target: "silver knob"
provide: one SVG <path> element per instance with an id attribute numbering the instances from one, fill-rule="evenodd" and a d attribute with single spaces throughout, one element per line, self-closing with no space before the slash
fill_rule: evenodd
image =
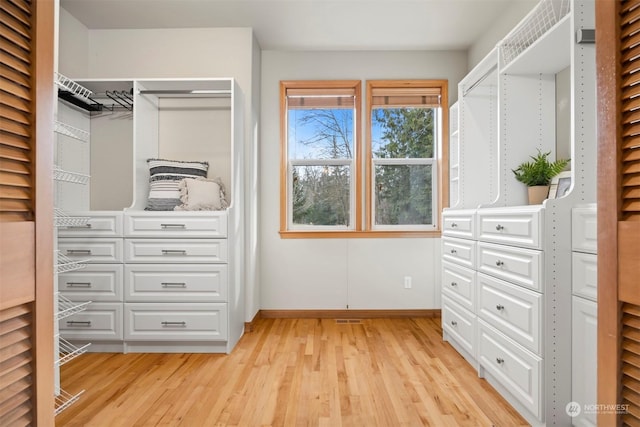
<path id="1" fill-rule="evenodd" d="M 457 223 L 453 222 L 452 224 L 451 222 L 451 228 L 456 228 L 458 226 Z"/>
<path id="2" fill-rule="evenodd" d="M 457 250 L 453 249 L 451 249 L 450 252 L 452 254 L 456 254 L 457 252 Z"/>
<path id="3" fill-rule="evenodd" d="M 504 363 L 504 359 L 499 357 L 497 359 L 496 357 L 496 362 L 501 365 L 502 364 Z"/>
<path id="4" fill-rule="evenodd" d="M 499 223 L 496 227 L 496 230 L 499 231 L 503 230 L 505 228 L 501 225 Z"/>
<path id="5" fill-rule="evenodd" d="M 500 267 L 504 265 L 504 262 L 500 261 L 499 259 L 497 262 L 496 260 L 496 266 Z"/>
<path id="6" fill-rule="evenodd" d="M 457 282 L 451 282 L 451 285 L 452 287 L 456 287 L 458 285 Z"/>
<path id="7" fill-rule="evenodd" d="M 497 305 L 496 306 L 496 310 L 500 311 L 504 310 L 504 306 L 500 304 L 499 304 Z"/>
<path id="8" fill-rule="evenodd" d="M 457 326 L 457 322 L 455 321 L 451 321 L 451 325 L 453 326 Z"/>

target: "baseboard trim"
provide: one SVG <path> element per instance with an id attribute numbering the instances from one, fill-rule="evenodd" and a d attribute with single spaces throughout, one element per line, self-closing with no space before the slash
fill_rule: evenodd
<path id="1" fill-rule="evenodd" d="M 260 310 L 259 314 L 261 318 L 318 318 L 341 319 L 392 318 L 428 317 L 430 318 L 441 317 L 441 309 L 419 309 L 397 310 L 353 310 L 349 309 L 347 310 Z"/>
<path id="2" fill-rule="evenodd" d="M 245 322 L 244 325 L 245 332 L 253 332 L 255 328 L 256 322 L 262 317 L 261 310 L 258 310 L 258 311 L 250 322 Z"/>

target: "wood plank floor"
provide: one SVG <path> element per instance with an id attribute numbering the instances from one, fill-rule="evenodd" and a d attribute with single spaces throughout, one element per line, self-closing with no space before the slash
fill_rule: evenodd
<path id="1" fill-rule="evenodd" d="M 334 319 L 259 319 L 252 332 L 246 333 L 231 355 L 191 354 L 85 354 L 61 368 L 62 386 L 67 391 L 87 390 L 78 401 L 56 417 L 56 426 L 239 426 L 243 427 L 266 426 L 439 426 L 524 426 L 528 425 L 448 344 L 443 342 L 439 318 L 410 318 L 406 319 L 367 319 L 354 323 L 339 323 Z"/>

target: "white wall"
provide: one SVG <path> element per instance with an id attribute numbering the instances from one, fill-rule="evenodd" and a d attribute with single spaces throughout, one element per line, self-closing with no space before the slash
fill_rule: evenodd
<path id="1" fill-rule="evenodd" d="M 260 201 L 261 309 L 344 309 L 348 307 L 354 309 L 423 309 L 440 308 L 440 239 L 414 238 L 310 239 L 281 239 L 279 233 L 279 173 L 280 169 L 279 80 L 342 79 L 449 79 L 450 104 L 456 100 L 457 84 L 467 71 L 466 52 L 294 52 L 262 51 L 262 81 L 260 171 Z M 404 290 L 404 276 L 412 276 L 413 288 Z"/>

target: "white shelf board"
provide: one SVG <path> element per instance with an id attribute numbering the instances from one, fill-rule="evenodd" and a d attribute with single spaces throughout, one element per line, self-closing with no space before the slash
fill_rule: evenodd
<path id="1" fill-rule="evenodd" d="M 512 61 L 500 70 L 501 74 L 521 75 L 532 74 L 554 74 L 570 66 L 571 46 L 573 39 L 570 34 L 570 14 L 560 20 L 541 37 L 537 40 Z"/>

